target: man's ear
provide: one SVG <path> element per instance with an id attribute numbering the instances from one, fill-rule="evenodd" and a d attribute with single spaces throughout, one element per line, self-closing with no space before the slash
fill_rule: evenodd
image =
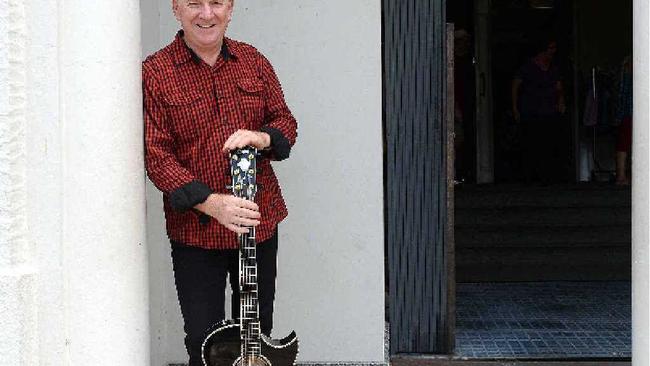
<path id="1" fill-rule="evenodd" d="M 172 0 L 172 10 L 174 15 L 176 19 L 180 21 L 178 13 L 179 1 L 180 0 Z"/>
<path id="2" fill-rule="evenodd" d="M 229 23 L 232 19 L 234 8 L 234 6 L 235 0 L 231 0 L 230 3 L 230 9 L 228 17 L 228 21 Z"/>

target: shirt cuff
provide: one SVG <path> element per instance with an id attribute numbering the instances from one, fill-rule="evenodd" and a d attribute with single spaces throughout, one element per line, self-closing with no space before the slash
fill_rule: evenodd
<path id="1" fill-rule="evenodd" d="M 170 201 L 171 207 L 175 210 L 182 212 L 188 211 L 196 205 L 205 201 L 209 195 L 213 193 L 211 189 L 205 184 L 199 181 L 195 180 L 189 183 L 188 183 L 170 193 Z"/>
<path id="2" fill-rule="evenodd" d="M 271 148 L 273 152 L 273 155 L 276 160 L 283 160 L 288 158 L 290 154 L 291 149 L 291 145 L 289 141 L 283 134 L 281 131 L 275 128 L 265 126 L 260 129 L 261 133 L 262 132 L 268 133 L 271 139 Z"/>

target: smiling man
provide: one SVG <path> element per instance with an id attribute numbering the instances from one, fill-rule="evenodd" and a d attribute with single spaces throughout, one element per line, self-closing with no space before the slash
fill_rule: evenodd
<path id="1" fill-rule="evenodd" d="M 277 225 L 288 213 L 270 160 L 282 160 L 288 157 L 297 135 L 297 124 L 285 102 L 280 84 L 268 60 L 252 46 L 224 37 L 233 13 L 234 0 L 172 0 L 173 11 L 182 28 L 171 44 L 147 58 L 143 64 L 144 119 L 145 129 L 145 160 L 148 176 L 163 194 L 167 233 L 171 242 L 175 281 L 185 327 L 185 342 L 190 358 L 189 366 L 202 365 L 200 349 L 207 328 L 224 318 L 226 276 L 230 273 L 233 318 L 239 314 L 238 285 L 238 245 L 236 233 L 247 232 L 246 226 L 255 226 L 257 230 L 258 293 L 262 333 L 271 335 L 278 240 Z M 260 189 L 255 203 L 234 197 L 228 190 L 228 151 L 249 145 L 264 151 L 264 157 L 258 161 Z"/>

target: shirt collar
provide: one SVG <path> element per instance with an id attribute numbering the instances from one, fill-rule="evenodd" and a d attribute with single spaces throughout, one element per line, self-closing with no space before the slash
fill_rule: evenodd
<path id="1" fill-rule="evenodd" d="M 179 30 L 177 33 L 172 47 L 173 55 L 176 65 L 179 65 L 187 62 L 192 61 L 196 64 L 200 63 L 201 61 L 200 57 L 187 45 L 183 39 L 184 30 Z M 221 49 L 221 55 L 225 61 L 237 58 L 236 52 L 233 52 L 236 47 L 230 39 L 224 37 Z"/>

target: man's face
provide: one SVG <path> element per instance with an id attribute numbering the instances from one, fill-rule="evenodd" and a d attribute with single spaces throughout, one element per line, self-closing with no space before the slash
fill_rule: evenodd
<path id="1" fill-rule="evenodd" d="M 232 16 L 233 6 L 233 0 L 172 0 L 173 9 L 175 16 L 180 23 L 183 29 L 186 42 L 191 46 L 203 48 L 213 47 L 221 42 Z"/>

